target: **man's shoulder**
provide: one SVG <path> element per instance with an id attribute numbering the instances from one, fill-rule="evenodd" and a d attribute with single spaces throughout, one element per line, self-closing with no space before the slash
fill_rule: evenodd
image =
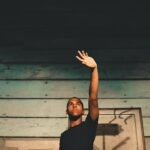
<path id="1" fill-rule="evenodd" d="M 61 137 L 67 135 L 69 133 L 69 129 L 64 130 L 61 134 Z"/>
<path id="2" fill-rule="evenodd" d="M 95 119 L 93 120 L 89 113 L 88 113 L 85 119 L 85 123 L 86 122 L 98 123 L 99 117 L 99 116 Z"/>

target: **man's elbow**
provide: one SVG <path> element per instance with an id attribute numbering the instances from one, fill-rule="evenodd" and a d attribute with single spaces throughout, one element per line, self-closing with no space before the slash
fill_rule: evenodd
<path id="1" fill-rule="evenodd" d="M 99 109 L 96 110 L 96 109 L 90 113 L 90 115 L 93 121 L 94 120 L 95 120 L 99 118 Z"/>

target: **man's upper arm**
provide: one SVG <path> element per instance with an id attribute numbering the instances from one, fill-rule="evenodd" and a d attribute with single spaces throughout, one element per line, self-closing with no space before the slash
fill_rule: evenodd
<path id="1" fill-rule="evenodd" d="M 89 113 L 92 119 L 93 120 L 97 119 L 99 116 L 99 111 L 98 104 L 98 100 L 97 99 L 91 100 L 89 98 Z"/>

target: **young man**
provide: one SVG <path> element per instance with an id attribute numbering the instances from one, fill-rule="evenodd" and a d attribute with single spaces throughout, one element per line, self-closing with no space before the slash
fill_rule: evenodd
<path id="1" fill-rule="evenodd" d="M 91 69 L 91 76 L 89 90 L 89 97 L 88 101 L 89 105 L 89 109 L 88 114 L 84 122 L 82 120 L 82 116 L 84 113 L 84 109 L 82 101 L 79 98 L 75 97 L 70 98 L 67 104 L 67 110 L 66 110 L 69 117 L 69 129 L 65 131 L 61 134 L 60 141 L 60 146 L 59 150 L 93 150 L 93 144 L 96 134 L 96 130 L 98 122 L 99 113 L 98 104 L 98 85 L 99 81 L 97 64 L 96 64 L 95 60 L 91 57 L 89 57 L 87 53 L 83 51 L 78 51 L 78 55 L 76 57 L 80 62 Z"/>

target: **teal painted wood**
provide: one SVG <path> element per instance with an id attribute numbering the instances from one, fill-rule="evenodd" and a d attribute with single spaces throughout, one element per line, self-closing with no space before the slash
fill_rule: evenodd
<path id="1" fill-rule="evenodd" d="M 61 80 L 13 80 L 4 81 L 6 80 L 1 80 L 0 83 L 0 98 L 66 98 L 74 96 L 77 96 L 81 98 L 88 98 L 88 95 L 89 81 L 83 80 L 75 80 L 71 81 Z M 150 91 L 149 93 L 150 85 L 150 81 L 148 80 L 106 80 L 108 81 L 103 80 L 105 81 L 100 81 L 99 96 L 99 97 L 104 98 L 149 98 L 150 96 Z"/>
<path id="2" fill-rule="evenodd" d="M 42 64 L 44 65 L 36 64 L 0 64 L 0 79 L 53 79 L 89 79 L 89 69 L 79 64 Z M 101 80 L 106 79 L 150 79 L 150 63 L 136 63 L 132 62 L 128 63 L 108 63 L 104 62 L 99 64 L 99 68 L 100 76 Z"/>
<path id="3" fill-rule="evenodd" d="M 84 67 L 81 65 L 59 64 L 45 64 L 41 65 L 31 64 L 9 64 L 3 65 L 5 64 L 0 64 L 0 79 L 80 79 L 89 78 L 89 69 Z"/>
<path id="4" fill-rule="evenodd" d="M 0 99 L 0 117 L 45 117 L 67 117 L 66 112 L 66 106 L 68 99 L 23 99 Z M 99 108 L 131 108 L 140 107 L 142 110 L 142 116 L 145 117 L 150 117 L 150 99 L 99 99 Z M 86 99 L 82 99 L 82 100 L 84 104 L 84 108 L 87 109 L 88 107 L 88 100 Z"/>

